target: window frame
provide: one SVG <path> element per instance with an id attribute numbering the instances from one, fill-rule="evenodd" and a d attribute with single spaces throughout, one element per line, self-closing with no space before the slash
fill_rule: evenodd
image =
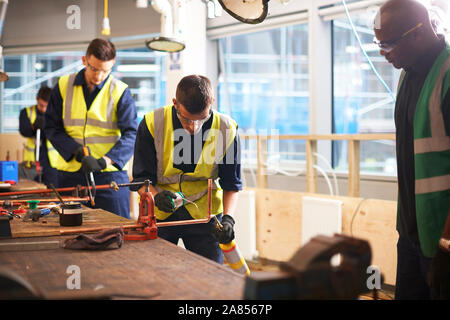
<path id="1" fill-rule="evenodd" d="M 303 6 L 298 11 L 284 14 L 285 23 L 281 22 L 280 16 L 277 11 L 273 17 L 268 16 L 266 25 L 257 27 L 251 25 L 231 23 L 224 18 L 225 24 L 210 24 L 207 34 L 212 41 L 229 36 L 246 34 L 262 30 L 273 29 L 295 23 L 288 16 L 302 18 L 294 24 L 303 23 L 308 24 L 308 41 L 309 77 L 310 81 L 309 88 L 310 104 L 309 117 L 309 134 L 330 134 L 335 132 L 333 114 L 334 95 L 333 36 L 333 20 L 345 16 L 345 11 L 341 0 L 309 0 L 303 2 Z M 351 16 L 372 7 L 383 4 L 387 0 L 362 0 L 347 3 L 347 6 Z M 333 141 L 318 141 L 317 152 L 323 155 L 328 162 L 332 164 L 333 150 Z M 371 174 L 365 172 L 360 175 L 370 180 L 391 181 L 397 177 L 380 173 Z M 328 173 L 333 172 L 339 175 L 348 175 L 348 170 L 341 171 L 333 169 L 324 171 Z M 318 91 L 326 84 L 325 91 Z M 275 23 L 278 17 L 280 23 Z M 285 168 L 289 170 L 289 165 Z M 322 119 L 325 114 L 325 120 Z"/>

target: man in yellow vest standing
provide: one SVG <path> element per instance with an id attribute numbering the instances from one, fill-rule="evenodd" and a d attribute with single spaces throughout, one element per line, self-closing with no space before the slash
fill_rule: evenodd
<path id="1" fill-rule="evenodd" d="M 39 154 L 39 160 L 42 172 L 42 182 L 48 186 L 51 184 L 57 186 L 57 173 L 56 169 L 52 168 L 49 162 L 47 141 L 44 129 L 45 125 L 45 115 L 50 97 L 52 89 L 46 86 L 42 86 L 39 90 L 36 97 L 37 102 L 34 106 L 27 107 L 21 110 L 19 118 L 19 130 L 22 136 L 27 137 L 24 153 L 24 161 L 29 169 L 36 160 L 36 133 L 38 129 L 40 129 Z M 38 181 L 38 175 L 34 180 Z M 51 145 L 48 146 L 52 149 Z"/>
<path id="2" fill-rule="evenodd" d="M 375 41 L 380 46 L 380 52 L 395 68 L 402 69 L 395 108 L 396 141 L 398 180 L 398 198 L 397 229 L 399 236 L 397 247 L 397 258 L 396 299 L 411 299 L 450 298 L 450 240 L 450 221 L 449 217 L 450 197 L 450 47 L 446 42 L 444 36 L 437 33 L 425 7 L 415 0 L 389 0 L 380 9 L 374 23 Z"/>
<path id="3" fill-rule="evenodd" d="M 108 184 L 112 181 L 119 183 L 129 183 L 127 172 L 128 163 L 132 155 L 137 126 L 137 117 L 135 104 L 127 85 L 113 76 L 111 72 L 115 63 L 116 51 L 114 45 L 109 41 L 102 39 L 93 39 L 89 45 L 85 56 L 81 57 L 85 68 L 78 72 L 61 77 L 52 91 L 46 115 L 46 130 L 48 138 L 54 146 L 57 152 L 50 154 L 50 162 L 58 171 L 59 187 L 66 187 L 86 184 L 85 173 L 94 172 L 94 180 L 97 185 Z M 129 188 L 120 188 L 117 192 L 113 190 L 98 190 L 95 197 L 95 206 L 124 217 L 129 218 Z M 83 153 L 86 147 L 90 150 L 90 156 Z"/>
<path id="4" fill-rule="evenodd" d="M 234 220 L 232 216 L 236 209 L 238 193 L 242 188 L 240 164 L 239 139 L 236 122 L 224 114 L 212 110 L 213 92 L 209 79 L 199 75 L 191 75 L 183 78 L 178 85 L 173 103 L 148 113 L 140 123 L 136 139 L 133 166 L 133 174 L 134 182 L 139 182 L 147 179 L 151 180 L 150 190 L 155 200 L 155 214 L 158 221 L 173 221 L 199 219 L 207 217 L 207 199 L 208 179 L 214 179 L 212 194 L 211 215 L 216 215 L 223 225 L 221 232 L 215 230 L 215 222 L 212 218 L 209 223 L 164 227 L 158 228 L 158 236 L 176 244 L 181 237 L 187 249 L 219 263 L 223 263 L 223 254 L 218 243 L 228 243 L 234 239 Z"/>

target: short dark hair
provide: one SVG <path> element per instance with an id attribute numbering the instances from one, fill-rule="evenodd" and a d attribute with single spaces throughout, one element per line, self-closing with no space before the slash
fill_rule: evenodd
<path id="1" fill-rule="evenodd" d="M 99 38 L 95 38 L 97 39 L 92 40 L 89 45 L 86 52 L 86 57 L 93 55 L 98 59 L 102 61 L 109 61 L 115 59 L 116 55 L 116 52 L 114 44 L 108 40 L 103 39 Z"/>
<path id="2" fill-rule="evenodd" d="M 198 114 L 205 110 L 214 101 L 212 86 L 210 81 L 207 77 L 199 75 L 190 75 L 181 79 L 177 86 L 176 93 L 176 100 L 183 105 L 188 112 L 192 114 Z"/>
<path id="3" fill-rule="evenodd" d="M 51 88 L 47 87 L 49 86 L 43 85 L 39 90 L 37 94 L 36 99 L 41 99 L 47 102 L 50 100 L 51 92 Z"/>

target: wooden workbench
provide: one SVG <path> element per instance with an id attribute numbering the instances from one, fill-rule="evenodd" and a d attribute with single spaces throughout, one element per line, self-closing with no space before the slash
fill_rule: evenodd
<path id="1" fill-rule="evenodd" d="M 137 224 L 134 220 L 127 219 L 101 209 L 94 209 L 83 207 L 83 222 L 81 226 L 71 227 L 60 226 L 59 221 L 59 217 L 55 215 L 40 218 L 38 222 L 29 221 L 24 222 L 20 219 L 13 219 L 10 224 L 12 237 L 15 238 L 47 236 L 58 236 L 66 234 L 74 234 L 96 232 L 101 228 L 111 228 L 120 226 Z"/>
<path id="2" fill-rule="evenodd" d="M 159 238 L 154 240 L 140 241 L 125 241 L 121 248 L 113 250 L 96 251 L 64 249 L 60 247 L 55 249 L 28 251 L 0 251 L 0 266 L 14 271 L 28 282 L 46 298 L 59 298 L 92 296 L 93 291 L 97 294 L 111 295 L 121 298 L 169 299 L 178 300 L 219 299 L 242 299 L 244 287 L 245 278 L 226 266 L 218 264 Z M 90 229 L 94 231 L 101 227 L 108 228 L 128 224 L 135 224 L 135 221 L 123 218 L 100 209 L 86 209 L 83 218 L 83 225 L 79 227 L 59 227 L 58 217 L 50 217 L 38 222 L 23 222 L 19 219 L 13 219 L 11 223 L 13 239 L 0 240 L 0 244 L 13 243 L 58 241 L 62 243 L 64 239 L 71 238 Z M 67 268 L 72 265 L 79 266 L 81 275 L 81 290 L 68 290 L 66 283 L 71 274 L 67 272 Z M 64 235 L 68 230 L 73 235 Z"/>
<path id="3" fill-rule="evenodd" d="M 20 179 L 17 183 L 9 186 L 6 185 L 1 188 L 0 189 L 0 197 L 2 192 L 14 192 L 28 190 L 34 190 L 45 189 L 47 188 L 45 184 L 39 183 L 33 180 L 25 179 Z"/>
<path id="4" fill-rule="evenodd" d="M 0 252 L 0 266 L 13 270 L 29 283 L 45 297 L 52 298 L 69 297 L 72 292 L 77 298 L 82 297 L 84 292 L 89 297 L 93 293 L 111 295 L 121 298 L 165 299 L 176 300 L 242 299 L 244 288 L 244 278 L 227 267 L 218 264 L 159 238 L 154 240 L 140 241 L 125 241 L 121 249 L 98 251 L 57 249 L 49 250 Z M 71 275 L 67 270 L 69 266 L 78 266 L 81 274 L 81 290 L 68 290 L 66 282 Z M 18 239 L 20 241 L 51 241 L 57 237 Z M 17 239 L 9 239 L 1 242 L 17 242 Z"/>
<path id="5" fill-rule="evenodd" d="M 14 191 L 33 190 L 45 189 L 47 188 L 45 184 L 37 182 L 33 180 L 25 179 L 20 179 L 17 183 L 17 184 L 11 186 L 10 191 Z"/>

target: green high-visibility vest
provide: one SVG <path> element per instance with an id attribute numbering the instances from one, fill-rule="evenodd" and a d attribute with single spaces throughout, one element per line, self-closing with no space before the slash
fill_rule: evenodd
<path id="1" fill-rule="evenodd" d="M 443 102 L 450 86 L 450 46 L 447 44 L 434 63 L 426 78 L 418 100 L 414 117 L 414 147 L 416 216 L 419 240 L 423 254 L 428 257 L 434 257 L 449 212 L 450 204 L 450 138 L 447 134 L 442 111 Z M 405 74 L 404 72 L 400 80 L 400 87 Z"/>

